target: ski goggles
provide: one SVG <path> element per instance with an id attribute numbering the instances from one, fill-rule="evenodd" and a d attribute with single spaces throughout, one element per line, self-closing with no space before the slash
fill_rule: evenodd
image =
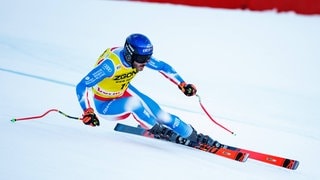
<path id="1" fill-rule="evenodd" d="M 138 63 L 145 63 L 149 61 L 152 55 L 151 54 L 149 55 L 141 55 L 133 54 L 132 56 L 132 60 Z"/>

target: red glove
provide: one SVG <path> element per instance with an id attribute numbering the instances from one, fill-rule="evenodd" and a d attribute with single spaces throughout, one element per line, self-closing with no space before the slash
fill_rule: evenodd
<path id="1" fill-rule="evenodd" d="M 87 108 L 84 112 L 82 119 L 83 123 L 87 125 L 94 126 L 99 126 L 100 124 L 99 120 L 94 112 L 94 109 L 92 108 Z"/>
<path id="2" fill-rule="evenodd" d="M 187 96 L 191 96 L 195 95 L 197 91 L 196 87 L 192 84 L 186 84 L 185 82 L 181 82 L 178 86 L 181 91 Z"/>

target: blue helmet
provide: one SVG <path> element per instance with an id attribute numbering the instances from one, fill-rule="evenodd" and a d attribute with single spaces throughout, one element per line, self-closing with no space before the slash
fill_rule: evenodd
<path id="1" fill-rule="evenodd" d="M 130 34 L 126 39 L 126 41 L 124 47 L 124 55 L 125 59 L 128 63 L 132 65 L 133 62 L 144 63 L 148 61 L 151 57 L 153 53 L 153 46 L 151 42 L 145 35 L 139 34 Z"/>

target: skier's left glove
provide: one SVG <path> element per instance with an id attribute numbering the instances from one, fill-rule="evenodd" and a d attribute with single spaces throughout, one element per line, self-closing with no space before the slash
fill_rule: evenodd
<path id="1" fill-rule="evenodd" d="M 99 126 L 100 124 L 99 120 L 94 112 L 93 108 L 87 108 L 84 112 L 82 119 L 83 123 L 87 125 L 94 126 Z"/>
<path id="2" fill-rule="evenodd" d="M 178 86 L 181 91 L 187 96 L 191 96 L 195 95 L 197 91 L 196 87 L 192 84 L 186 84 L 185 82 L 181 82 Z"/>

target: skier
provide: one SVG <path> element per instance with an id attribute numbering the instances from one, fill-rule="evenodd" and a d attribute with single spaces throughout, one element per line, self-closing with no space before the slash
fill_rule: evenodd
<path id="1" fill-rule="evenodd" d="M 98 118 L 86 97 L 87 90 L 91 87 L 96 112 L 103 118 L 111 120 L 118 120 L 127 118 L 131 113 L 139 122 L 143 121 L 151 126 L 150 132 L 160 138 L 165 138 L 171 141 L 191 146 L 194 146 L 200 143 L 210 145 L 218 145 L 217 141 L 215 141 L 207 135 L 199 134 L 191 125 L 187 124 L 178 117 L 165 111 L 152 99 L 134 87 L 130 82 L 136 75 L 146 67 L 158 71 L 166 77 L 177 84 L 179 89 L 187 96 L 192 96 L 196 94 L 197 90 L 193 84 L 186 83 L 178 73 L 168 64 L 163 61 L 159 60 L 152 56 L 153 52 L 153 46 L 150 40 L 144 34 L 131 34 L 126 39 L 124 47 L 120 47 L 108 48 L 101 54 L 96 63 L 94 68 L 77 84 L 76 89 L 77 97 L 81 107 L 84 111 L 82 120 L 84 124 L 94 126 L 100 126 Z"/>

